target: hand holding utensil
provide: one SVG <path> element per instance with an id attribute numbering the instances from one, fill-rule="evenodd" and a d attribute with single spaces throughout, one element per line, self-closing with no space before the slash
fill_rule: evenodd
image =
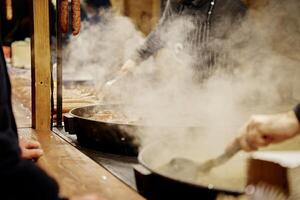
<path id="1" fill-rule="evenodd" d="M 174 175 L 175 173 L 178 178 L 182 178 L 191 177 L 196 178 L 201 173 L 207 173 L 211 171 L 212 169 L 225 163 L 229 160 L 237 153 L 241 150 L 240 144 L 236 142 L 236 143 L 233 144 L 228 148 L 220 155 L 214 158 L 208 160 L 202 163 L 198 163 L 192 160 L 186 158 L 176 157 L 178 158 L 173 158 L 168 164 L 164 166 L 162 170 L 167 170 L 169 174 L 171 171 Z"/>
<path id="2" fill-rule="evenodd" d="M 136 67 L 136 63 L 132 60 L 128 60 L 121 68 L 121 70 L 117 72 L 116 76 L 105 83 L 103 87 L 101 89 L 101 95 L 97 97 L 101 100 L 103 100 L 109 93 L 114 85 L 127 76 L 129 72 L 134 71 L 132 70 Z"/>

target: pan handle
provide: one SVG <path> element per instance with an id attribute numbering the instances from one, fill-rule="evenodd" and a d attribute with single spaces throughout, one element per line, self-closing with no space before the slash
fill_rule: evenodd
<path id="1" fill-rule="evenodd" d="M 143 166 L 139 164 L 133 166 L 134 170 L 134 171 L 136 182 L 137 189 L 140 194 L 149 199 L 150 199 L 151 195 L 151 190 L 148 189 L 151 188 L 151 184 L 153 183 L 152 179 L 154 174 L 147 169 Z"/>
<path id="2" fill-rule="evenodd" d="M 72 135 L 75 134 L 74 127 L 74 118 L 73 116 L 69 114 L 65 114 L 63 118 L 64 120 L 64 125 L 65 131 Z"/>

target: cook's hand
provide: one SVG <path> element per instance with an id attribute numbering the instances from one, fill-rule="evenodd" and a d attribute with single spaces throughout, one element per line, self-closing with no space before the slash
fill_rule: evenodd
<path id="1" fill-rule="evenodd" d="M 39 142 L 25 139 L 21 138 L 19 140 L 19 146 L 21 150 L 21 158 L 23 159 L 32 160 L 36 160 L 42 156 L 43 154 L 43 150 L 42 150 Z"/>
<path id="2" fill-rule="evenodd" d="M 256 115 L 252 116 L 248 122 L 241 128 L 240 133 L 233 143 L 239 143 L 242 149 L 246 151 L 252 151 L 256 150 L 260 147 L 266 146 L 272 143 L 278 143 L 295 136 L 300 132 L 300 126 L 295 114 L 292 110 L 291 112 L 286 113 L 271 115 Z"/>
<path id="3" fill-rule="evenodd" d="M 136 66 L 136 62 L 130 59 L 121 67 L 121 68 L 118 72 L 114 78 L 107 82 L 105 84 L 102 88 L 101 95 L 99 98 L 102 99 L 110 93 L 112 87 L 118 82 L 125 77 L 128 73 L 133 71 Z"/>
<path id="4" fill-rule="evenodd" d="M 121 68 L 121 72 L 126 72 L 133 71 L 137 64 L 136 63 L 134 60 L 128 59 L 130 60 L 127 60 L 123 66 Z"/>
<path id="5" fill-rule="evenodd" d="M 117 73 L 115 78 L 109 81 L 104 85 L 106 86 L 111 86 L 121 79 L 128 74 L 128 73 L 133 71 L 136 66 L 136 65 L 135 61 L 134 61 L 130 59 L 129 60 L 125 62 L 125 64 L 121 67 L 120 71 L 117 72 L 119 73 Z"/>
<path id="6" fill-rule="evenodd" d="M 101 197 L 96 194 L 90 194 L 86 195 L 80 196 L 71 197 L 70 200 L 105 200 L 105 199 Z"/>

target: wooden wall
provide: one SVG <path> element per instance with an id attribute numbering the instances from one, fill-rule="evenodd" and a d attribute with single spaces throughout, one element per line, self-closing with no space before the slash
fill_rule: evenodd
<path id="1" fill-rule="evenodd" d="M 156 25 L 160 17 L 161 11 L 161 0 L 111 0 L 113 8 L 119 13 L 124 15 L 130 17 L 136 25 L 143 33 L 148 34 Z"/>

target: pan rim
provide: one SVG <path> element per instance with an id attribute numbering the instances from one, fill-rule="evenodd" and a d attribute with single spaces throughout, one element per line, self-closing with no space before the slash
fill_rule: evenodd
<path id="1" fill-rule="evenodd" d="M 103 120 L 98 120 L 92 119 L 72 113 L 79 109 L 91 108 L 95 107 L 94 108 L 101 106 L 120 106 L 125 104 L 112 103 L 106 104 L 102 104 L 102 103 L 100 104 L 93 104 L 85 106 L 74 108 L 69 111 L 69 114 L 73 117 L 85 120 L 96 122 L 104 123 L 109 125 L 124 126 L 138 127 L 139 128 L 148 127 L 167 128 L 171 126 L 166 125 L 154 125 L 135 123 L 127 123 L 111 122 Z M 190 129 L 189 128 L 193 129 L 194 128 L 198 129 L 202 127 L 201 125 L 191 125 L 187 126 L 173 126 L 171 127 L 184 128 Z"/>
<path id="2" fill-rule="evenodd" d="M 138 156 L 138 160 L 141 165 L 151 172 L 164 178 L 171 179 L 172 181 L 176 181 L 182 184 L 187 184 L 194 187 L 197 187 L 210 190 L 213 191 L 221 192 L 231 194 L 241 195 L 245 193 L 245 190 L 233 190 L 226 188 L 214 186 L 213 188 L 209 187 L 209 185 L 202 184 L 189 181 L 181 180 L 182 179 L 177 179 L 169 175 L 164 174 L 155 169 L 154 169 L 148 165 L 144 159 L 143 159 L 145 152 L 149 151 L 149 149 L 155 149 L 152 147 L 162 143 L 166 143 L 166 141 L 157 141 L 145 146 L 144 148 L 140 149 Z"/>

